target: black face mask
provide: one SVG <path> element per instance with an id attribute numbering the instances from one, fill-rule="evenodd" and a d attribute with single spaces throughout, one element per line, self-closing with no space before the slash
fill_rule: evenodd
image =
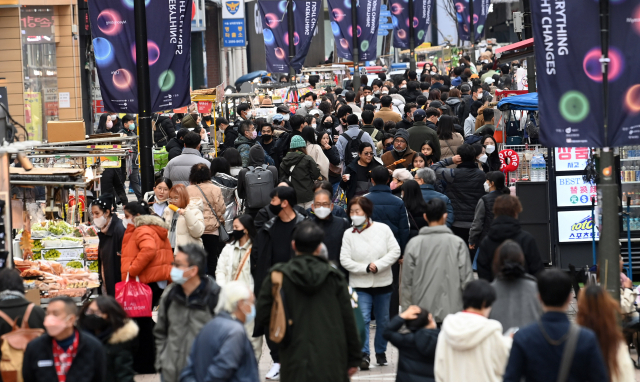
<path id="1" fill-rule="evenodd" d="M 82 325 L 88 329 L 93 332 L 101 332 L 105 330 L 110 324 L 107 320 L 99 316 L 92 314 L 87 314 L 82 321 Z"/>
<path id="2" fill-rule="evenodd" d="M 210 121 L 213 119 L 209 116 L 206 116 L 202 118 L 206 121 Z"/>
<path id="3" fill-rule="evenodd" d="M 281 205 L 277 205 L 269 204 L 269 209 L 274 215 L 278 215 L 282 210 L 283 209 Z"/>
<path id="4" fill-rule="evenodd" d="M 324 128 L 331 129 L 329 128 L 333 127 L 333 122 L 325 122 L 323 125 L 326 127 Z"/>
<path id="5" fill-rule="evenodd" d="M 245 234 L 244 230 L 233 230 L 231 236 L 234 240 L 239 241 Z"/>
<path id="6" fill-rule="evenodd" d="M 265 141 L 270 141 L 272 139 L 272 135 L 270 134 L 263 134 L 261 135 L 264 142 Z"/>

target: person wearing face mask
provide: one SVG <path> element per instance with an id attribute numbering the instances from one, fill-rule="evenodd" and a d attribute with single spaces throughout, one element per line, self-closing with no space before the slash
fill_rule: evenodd
<path id="1" fill-rule="evenodd" d="M 410 148 L 408 144 L 409 142 L 409 134 L 406 129 L 399 128 L 394 136 L 393 145 L 394 149 L 383 154 L 381 158 L 384 166 L 391 172 L 397 168 L 411 169 L 413 156 L 415 155 L 415 151 Z M 403 162 L 395 164 L 393 163 L 404 159 Z"/>
<path id="2" fill-rule="evenodd" d="M 311 210 L 310 220 L 316 223 L 324 232 L 324 237 L 323 242 L 327 248 L 328 260 L 338 266 L 340 265 L 340 249 L 344 232 L 349 228 L 350 224 L 347 219 L 333 215 L 334 205 L 332 202 L 332 193 L 323 188 L 315 192 L 314 199 Z M 346 276 L 348 273 L 342 268 Z"/>
<path id="3" fill-rule="evenodd" d="M 252 146 L 258 144 L 256 140 L 257 134 L 254 124 L 250 121 L 243 121 L 239 123 L 238 131 L 239 135 L 234 143 L 235 147 L 239 152 L 242 159 L 242 167 L 247 167 L 249 160 L 249 151 Z"/>
<path id="4" fill-rule="evenodd" d="M 126 179 L 127 173 L 130 181 L 129 188 L 129 193 L 134 193 L 137 199 L 141 201 L 142 196 L 140 180 L 138 156 L 138 148 L 135 119 L 132 115 L 126 114 L 122 119 L 122 129 L 118 132 L 136 138 L 132 143 L 132 148 L 129 154 L 130 158 L 131 167 L 127 169 L 127 160 L 122 160 L 121 169 Z"/>
<path id="5" fill-rule="evenodd" d="M 238 105 L 236 109 L 236 113 L 237 118 L 234 123 L 235 128 L 236 127 L 243 121 L 249 120 L 251 116 L 251 105 L 248 103 L 243 103 L 239 105 Z"/>
<path id="6" fill-rule="evenodd" d="M 489 171 L 500 171 L 501 165 L 500 159 L 499 157 L 499 153 L 497 149 L 497 143 L 495 139 L 492 135 L 485 135 L 482 139 L 482 143 L 485 148 L 485 153 L 487 154 L 488 158 L 486 163 Z"/>
<path id="7" fill-rule="evenodd" d="M 133 356 L 136 346 L 136 339 L 138 335 L 139 329 L 135 322 L 129 318 L 119 303 L 112 297 L 103 295 L 84 305 L 79 316 L 78 327 L 90 333 L 101 342 L 106 356 L 106 367 L 105 382 L 129 382 L 134 380 L 135 372 L 133 368 Z"/>
<path id="8" fill-rule="evenodd" d="M 403 108 L 404 114 L 400 122 L 396 122 L 396 129 L 403 129 L 408 130 L 413 124 L 413 115 L 417 108 L 417 103 L 406 103 Z"/>
<path id="9" fill-rule="evenodd" d="M 22 378 L 28 382 L 49 382 L 53 381 L 84 382 L 101 382 L 105 380 L 106 370 L 105 353 L 99 340 L 75 327 L 77 319 L 77 307 L 75 302 L 68 296 L 53 297 L 48 305 L 44 322 L 46 333 L 28 343 L 24 355 L 22 369 Z"/>
<path id="10" fill-rule="evenodd" d="M 184 138 L 190 131 L 186 128 L 180 128 L 177 132 L 175 137 L 169 140 L 169 142 L 165 148 L 168 153 L 168 160 L 170 161 L 176 157 L 181 155 L 184 148 Z"/>
<path id="11" fill-rule="evenodd" d="M 218 303 L 220 292 L 220 286 L 209 276 L 205 274 L 207 253 L 199 246 L 192 244 L 177 247 L 176 255 L 172 263 L 170 272 L 172 283 L 167 287 L 160 300 L 156 325 L 153 330 L 155 341 L 156 360 L 155 365 L 164 382 L 178 382 L 182 371 L 187 364 L 187 359 L 193 343 L 200 330 L 215 316 L 214 310 Z"/>
<path id="12" fill-rule="evenodd" d="M 486 155 L 484 146 L 478 143 L 476 143 L 472 145 L 476 153 L 476 160 L 478 168 L 482 169 L 485 173 L 490 172 L 486 163 L 488 159 L 488 156 Z"/>
<path id="13" fill-rule="evenodd" d="M 162 216 L 165 209 L 168 205 L 169 191 L 173 185 L 170 179 L 164 177 L 160 177 L 155 180 L 153 191 L 145 193 L 144 197 L 144 201 L 151 205 L 151 207 L 154 213 L 159 216 Z"/>
<path id="14" fill-rule="evenodd" d="M 100 116 L 97 128 L 96 129 L 96 134 L 101 134 L 108 133 L 112 132 L 113 124 L 113 119 L 112 121 L 111 116 L 109 113 L 105 113 Z"/>
<path id="15" fill-rule="evenodd" d="M 304 95 L 300 104 L 296 112 L 296 115 L 299 115 L 304 117 L 307 116 L 308 112 L 315 107 L 315 100 L 317 97 L 314 92 L 309 92 Z"/>
<path id="16" fill-rule="evenodd" d="M 102 281 L 103 292 L 108 295 L 115 296 L 115 284 L 121 281 L 121 259 L 122 245 L 125 232 L 125 228 L 117 215 L 113 212 L 114 202 L 113 197 L 108 194 L 103 194 L 92 202 L 91 209 L 91 213 L 93 220 L 93 225 L 99 229 L 98 236 L 99 239 L 98 252 L 101 267 L 100 272 L 100 277 Z"/>
<path id="17" fill-rule="evenodd" d="M 286 333 L 291 338 L 286 346 L 280 346 L 281 367 L 279 371 L 279 379 L 284 382 L 290 382 L 310 380 L 327 381 L 347 381 L 356 372 L 362 358 L 361 349 L 352 302 L 343 274 L 320 255 L 324 232 L 313 222 L 302 222 L 296 229 L 289 246 L 293 247 L 296 256 L 286 263 L 276 265 L 267 276 L 256 305 L 256 326 L 269 327 L 271 316 L 271 310 L 274 300 L 271 292 L 273 272 L 281 272 L 285 281 L 282 286 L 282 291 L 287 300 L 288 317 L 296 323 L 296 329 Z M 318 341 L 320 332 L 322 340 Z"/>
<path id="18" fill-rule="evenodd" d="M 382 366 L 389 364 L 385 355 L 387 342 L 382 336 L 389 318 L 390 302 L 393 289 L 392 285 L 393 281 L 392 266 L 400 257 L 401 249 L 391 228 L 382 222 L 374 221 L 374 202 L 365 197 L 356 197 L 348 202 L 348 210 L 354 228 L 348 230 L 344 233 L 340 255 L 340 263 L 349 273 L 349 286 L 355 289 L 363 316 L 365 328 L 365 336 L 359 365 L 361 370 L 368 370 L 370 365 L 369 328 L 372 308 L 375 310 L 376 326 L 375 350 L 377 365 Z M 383 168 L 382 173 L 387 174 Z"/>

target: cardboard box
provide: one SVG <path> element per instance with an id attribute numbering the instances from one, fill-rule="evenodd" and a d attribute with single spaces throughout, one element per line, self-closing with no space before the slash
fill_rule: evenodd
<path id="1" fill-rule="evenodd" d="M 47 138 L 48 142 L 57 142 L 80 141 L 85 140 L 85 125 L 84 121 L 49 121 L 47 124 Z"/>
<path id="2" fill-rule="evenodd" d="M 29 302 L 33 303 L 38 306 L 40 306 L 40 293 L 39 289 L 30 289 L 25 292 L 25 297 Z"/>

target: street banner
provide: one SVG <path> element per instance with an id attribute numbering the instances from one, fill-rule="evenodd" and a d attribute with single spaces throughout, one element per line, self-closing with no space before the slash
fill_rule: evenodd
<path id="1" fill-rule="evenodd" d="M 458 38 L 462 41 L 470 41 L 470 21 L 469 0 L 454 0 L 454 4 L 456 11 Z M 473 14 L 474 28 L 474 38 L 476 43 L 483 39 L 484 33 L 484 28 L 491 0 L 473 0 L 474 16 Z"/>
<path id="2" fill-rule="evenodd" d="M 263 34 L 265 43 L 266 65 L 267 71 L 274 73 L 289 73 L 289 37 L 288 33 L 289 27 L 287 11 L 287 1 L 271 1 L 266 0 L 258 2 L 264 22 Z M 300 72 L 310 47 L 312 39 L 316 31 L 319 13 L 322 9 L 322 2 L 318 0 L 304 1 L 293 1 L 294 23 L 294 34 L 293 38 L 295 51 L 295 55 L 291 65 L 297 73 Z"/>
<path id="3" fill-rule="evenodd" d="M 190 47 L 192 8 L 192 1 L 158 0 L 145 0 L 147 23 L 147 41 L 152 112 L 177 108 L 190 103 Z M 137 83 L 134 10 L 132 0 L 118 0 L 110 1 L 88 0 L 92 36 L 93 50 L 97 66 L 101 92 L 105 110 L 120 113 L 139 113 Z M 160 24 L 157 20 L 166 20 Z"/>
<path id="4" fill-rule="evenodd" d="M 377 42 L 381 0 L 358 0 L 357 15 L 357 34 L 359 46 L 359 61 L 368 61 L 377 59 Z M 338 57 L 353 61 L 353 49 L 351 0 L 328 0 L 328 4 L 332 30 L 337 48 Z"/>
<path id="5" fill-rule="evenodd" d="M 393 46 L 402 49 L 410 49 L 409 34 L 409 7 L 408 1 L 402 0 L 390 0 L 390 11 L 392 15 L 393 31 Z M 414 36 L 414 47 L 420 46 L 426 39 L 427 31 L 430 26 L 433 0 L 413 0 L 414 14 L 413 20 Z"/>
<path id="6" fill-rule="evenodd" d="M 582 146 L 601 147 L 605 144 L 603 126 L 603 93 L 601 63 L 600 27 L 585 29 L 585 25 L 599 26 L 599 5 L 597 1 L 574 2 L 564 1 L 532 1 L 534 39 L 541 42 L 536 48 L 537 83 L 541 126 L 540 142 L 549 147 Z M 635 145 L 640 143 L 640 70 L 633 64 L 640 59 L 640 52 L 637 48 L 640 44 L 640 4 L 632 1 L 613 1 L 610 5 L 609 85 L 609 146 Z"/>

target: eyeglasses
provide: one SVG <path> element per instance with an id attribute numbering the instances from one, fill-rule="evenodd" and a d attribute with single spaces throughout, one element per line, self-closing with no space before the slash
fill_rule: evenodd
<path id="1" fill-rule="evenodd" d="M 373 152 L 363 152 L 362 155 L 369 156 L 373 156 Z"/>
<path id="2" fill-rule="evenodd" d="M 315 203 L 314 201 L 314 206 L 317 207 L 324 207 L 329 208 L 331 207 L 331 203 Z"/>

